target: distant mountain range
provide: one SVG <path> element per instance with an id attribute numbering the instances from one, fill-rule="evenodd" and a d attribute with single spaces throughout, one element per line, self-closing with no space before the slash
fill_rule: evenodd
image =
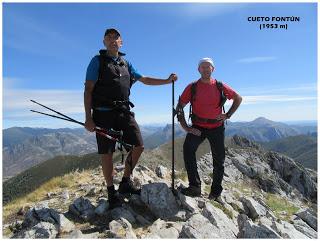
<path id="1" fill-rule="evenodd" d="M 78 155 L 78 156 L 98 151 L 97 150 L 95 134 L 89 132 L 82 128 L 71 129 L 69 128 L 54 129 L 40 128 L 18 127 L 15 127 L 3 130 L 3 176 L 6 178 L 13 176 L 31 167 L 51 158 L 61 155 Z M 144 139 L 153 133 L 159 131 L 160 127 L 144 126 L 140 128 Z"/>
<path id="2" fill-rule="evenodd" d="M 150 149 L 152 149 L 158 147 L 158 146 L 167 142 L 172 139 L 172 124 L 168 124 L 163 128 L 162 128 L 150 135 L 146 138 L 144 140 L 144 144 L 145 148 Z M 175 124 L 175 138 L 177 138 L 182 137 L 186 135 L 186 133 L 182 128 L 180 124 Z"/>
<path id="3" fill-rule="evenodd" d="M 42 162 L 42 161 L 61 155 L 82 155 L 96 151 L 95 135 L 82 129 L 42 129 L 20 128 L 11 128 L 3 131 L 3 137 L 4 141 L 3 152 L 3 177 L 13 176 L 22 171 Z"/>
<path id="4" fill-rule="evenodd" d="M 3 178 L 14 176 L 20 172 L 51 158 L 61 155 L 83 155 L 89 153 L 96 152 L 97 148 L 96 145 L 95 134 L 87 132 L 83 128 L 71 129 L 67 128 L 59 129 L 31 128 L 15 127 L 3 130 Z M 288 125 L 283 123 L 271 121 L 261 117 L 249 122 L 228 122 L 226 126 L 226 136 L 240 135 L 257 142 L 265 142 L 278 140 L 286 137 L 307 134 L 316 136 L 317 126 Z M 169 124 L 163 127 L 145 126 L 140 126 L 146 149 L 152 149 L 170 141 L 172 132 L 172 125 Z M 301 161 L 314 163 L 314 154 L 316 150 L 312 149 L 305 157 L 298 157 Z M 186 134 L 179 124 L 175 124 L 175 138 L 184 137 Z M 301 149 L 300 155 L 303 155 L 309 148 L 305 147 Z M 291 148 L 289 144 L 287 151 Z"/>
<path id="5" fill-rule="evenodd" d="M 312 169 L 317 170 L 317 135 L 299 135 L 297 136 L 292 136 L 264 143 L 260 143 L 266 150 L 270 150 L 285 154 L 301 164 L 305 167 Z"/>
<path id="6" fill-rule="evenodd" d="M 226 130 L 226 136 L 230 136 L 237 135 L 242 136 L 254 141 L 259 142 L 266 142 L 275 140 L 283 138 L 290 136 L 302 135 L 303 134 L 315 135 L 317 131 L 317 126 L 315 125 L 306 126 L 302 125 L 290 125 L 279 122 L 275 122 L 262 117 L 260 117 L 250 122 L 234 122 L 228 121 L 225 126 Z M 171 140 L 172 130 L 171 132 L 172 125 L 167 124 L 162 130 L 159 130 L 145 139 L 145 147 L 149 149 L 154 148 Z M 175 139 L 186 135 L 186 133 L 179 124 L 175 124 Z"/>
<path id="7" fill-rule="evenodd" d="M 305 134 L 311 134 L 317 132 L 317 126 L 315 125 L 308 126 L 298 125 L 290 125 L 279 122 L 275 122 L 262 117 L 260 117 L 250 122 L 229 122 L 226 126 L 226 136 L 240 135 L 254 141 L 259 142 L 266 142 L 275 140 L 290 136 L 293 136 Z"/>

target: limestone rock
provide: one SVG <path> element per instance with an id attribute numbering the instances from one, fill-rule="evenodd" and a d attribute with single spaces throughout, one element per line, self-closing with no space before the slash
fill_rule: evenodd
<path id="1" fill-rule="evenodd" d="M 24 230 L 13 236 L 13 238 L 20 239 L 43 239 L 56 238 L 58 231 L 55 226 L 54 224 L 47 222 L 40 222 L 28 230 L 26 231 Z"/>
<path id="2" fill-rule="evenodd" d="M 175 215 L 178 211 L 178 206 L 176 202 L 175 198 L 171 191 L 166 184 L 162 183 L 151 183 L 153 184 L 148 184 L 143 186 L 142 188 L 141 195 L 141 199 L 149 209 L 156 217 L 164 219 Z"/>
<path id="3" fill-rule="evenodd" d="M 305 222 L 300 218 L 297 216 L 293 218 L 292 221 L 295 228 L 296 229 L 307 236 L 312 239 L 317 239 L 317 232 L 312 228 Z"/>
<path id="4" fill-rule="evenodd" d="M 189 238 L 202 239 L 217 238 L 221 238 L 219 235 L 219 231 L 217 227 L 210 223 L 210 221 L 206 218 L 200 214 L 195 214 L 183 225 L 179 238 Z"/>
<path id="5" fill-rule="evenodd" d="M 255 219 L 261 216 L 265 216 L 267 212 L 267 209 L 259 203 L 252 198 L 250 197 L 244 197 L 240 199 L 241 201 L 248 210 L 249 211 L 248 216 L 254 220 Z"/>
<path id="6" fill-rule="evenodd" d="M 280 222 L 282 223 L 274 222 L 273 223 L 271 227 L 274 230 L 282 237 L 286 239 L 308 239 L 308 236 L 307 236 L 295 229 L 293 225 L 287 222 L 283 221 Z"/>
<path id="7" fill-rule="evenodd" d="M 109 227 L 111 232 L 114 233 L 115 237 L 124 239 L 135 239 L 137 238 L 135 234 L 132 229 L 132 225 L 125 219 L 123 218 L 121 218 L 117 220 L 113 220 L 113 221 L 109 223 Z"/>
<path id="8" fill-rule="evenodd" d="M 167 168 L 160 165 L 158 165 L 155 170 L 156 175 L 161 178 L 163 178 L 167 175 L 168 171 L 168 170 Z"/>
<path id="9" fill-rule="evenodd" d="M 228 217 L 223 211 L 218 208 L 215 207 L 211 204 L 209 203 L 208 202 L 202 212 L 202 215 L 208 219 L 212 224 L 218 228 L 219 236 L 219 237 L 224 238 L 236 238 L 236 236 L 239 230 L 236 226 Z"/>
<path id="10" fill-rule="evenodd" d="M 134 216 L 129 210 L 128 208 L 124 207 L 118 207 L 111 210 L 110 211 L 110 215 L 113 220 L 117 220 L 124 219 L 128 221 L 129 223 L 133 224 L 137 221 L 136 220 Z"/>
<path id="11" fill-rule="evenodd" d="M 281 236 L 276 232 L 270 228 L 270 227 L 263 224 L 259 225 L 255 224 L 244 214 L 239 214 L 237 221 L 238 219 L 239 232 L 237 236 L 239 238 L 256 238 L 254 239 L 263 238 L 281 238 Z"/>
<path id="12" fill-rule="evenodd" d="M 86 221 L 87 221 L 91 219 L 95 216 L 95 209 L 94 205 L 89 201 L 91 200 L 82 197 L 78 197 L 69 207 L 69 212 L 73 214 Z"/>
<path id="13" fill-rule="evenodd" d="M 301 210 L 297 213 L 295 214 L 299 217 L 304 221 L 311 227 L 316 231 L 317 231 L 317 219 L 316 215 L 314 215 L 313 211 L 312 211 L 309 209 L 303 209 L 305 210 Z"/>

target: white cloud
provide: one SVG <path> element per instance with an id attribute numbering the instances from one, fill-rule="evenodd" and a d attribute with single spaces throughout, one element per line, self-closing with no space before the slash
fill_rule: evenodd
<path id="1" fill-rule="evenodd" d="M 250 93 L 254 93 L 258 95 L 262 95 L 263 94 L 265 95 L 277 93 L 285 93 L 288 95 L 294 95 L 297 93 L 301 95 L 301 94 L 305 93 L 316 92 L 317 90 L 317 83 L 306 83 L 306 84 L 288 87 L 278 86 L 271 86 L 273 87 L 268 86 L 250 87 L 243 88 L 239 89 L 239 93 L 245 94 Z"/>
<path id="2" fill-rule="evenodd" d="M 35 109 L 43 112 L 44 108 L 41 107 L 35 104 L 30 101 L 32 99 L 37 101 L 42 104 L 67 114 L 74 113 L 79 113 L 84 111 L 83 102 L 83 90 L 39 90 L 17 89 L 6 89 L 3 95 L 3 106 L 4 116 L 8 117 L 13 115 L 18 117 L 20 112 L 25 114 L 25 110 Z"/>
<path id="3" fill-rule="evenodd" d="M 237 62 L 242 63 L 248 64 L 251 63 L 264 62 L 268 62 L 276 60 L 278 58 L 271 56 L 261 56 L 259 57 L 252 57 L 244 58 L 237 60 Z"/>
<path id="4" fill-rule="evenodd" d="M 293 102 L 308 101 L 317 100 L 317 97 L 309 96 L 299 96 L 279 95 L 254 95 L 252 96 L 243 96 L 243 100 L 242 104 L 258 104 L 272 102 Z"/>
<path id="5" fill-rule="evenodd" d="M 24 81 L 27 82 L 27 80 L 17 77 L 3 77 L 2 80 L 3 86 L 2 84 L 3 89 L 12 89 L 17 88 L 21 85 L 20 84 L 24 82 Z"/>

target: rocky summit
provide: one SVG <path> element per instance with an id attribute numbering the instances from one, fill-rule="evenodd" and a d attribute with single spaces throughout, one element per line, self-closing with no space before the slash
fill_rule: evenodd
<path id="1" fill-rule="evenodd" d="M 101 167 L 90 171 L 89 177 L 85 183 L 78 183 L 77 188 L 55 191 L 50 189 L 41 202 L 29 203 L 17 211 L 18 215 L 9 222 L 3 224 L 3 230 L 10 230 L 5 237 L 10 238 L 119 238 L 127 239 L 148 238 L 194 238 L 198 239 L 217 238 L 264 238 L 317 239 L 317 179 L 314 173 L 295 163 L 292 159 L 274 152 L 264 152 L 258 145 L 240 137 L 234 137 L 232 145 L 226 150 L 225 171 L 223 183 L 224 190 L 220 198 L 214 201 L 208 199 L 212 178 L 213 166 L 211 152 L 198 159 L 198 167 L 202 182 L 202 196 L 193 198 L 180 193 L 179 188 L 187 186 L 186 173 L 175 170 L 175 190 L 171 190 L 171 171 L 161 165 L 153 170 L 145 166 L 136 166 L 133 175 L 133 183 L 142 188 L 141 195 L 123 196 L 123 205 L 110 211 L 107 197 L 106 186 L 104 185 Z M 123 167 L 118 166 L 114 178 L 116 189 L 120 181 L 123 173 Z"/>

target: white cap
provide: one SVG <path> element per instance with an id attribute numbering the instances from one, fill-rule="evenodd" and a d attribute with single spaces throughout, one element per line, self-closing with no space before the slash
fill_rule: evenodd
<path id="1" fill-rule="evenodd" d="M 200 59 L 198 66 L 199 67 L 202 63 L 206 62 L 211 64 L 213 68 L 214 66 L 215 68 L 215 66 L 212 59 L 207 57 L 205 58 Z"/>

